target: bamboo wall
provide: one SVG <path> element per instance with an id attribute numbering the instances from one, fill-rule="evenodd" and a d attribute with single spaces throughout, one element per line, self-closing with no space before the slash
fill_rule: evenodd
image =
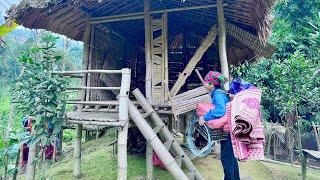
<path id="1" fill-rule="evenodd" d="M 131 90 L 138 88 L 144 93 L 145 77 L 145 64 L 143 48 L 137 46 L 131 43 L 119 36 L 111 32 L 106 33 L 96 28 L 94 32 L 92 58 L 91 63 L 91 69 L 120 69 L 126 67 L 131 68 Z M 199 46 L 203 38 L 192 33 L 186 33 L 177 35 L 169 39 L 169 88 L 171 88 L 186 65 L 192 57 Z M 253 52 L 241 45 L 235 40 L 230 37 L 227 46 L 228 60 L 230 64 L 237 65 L 234 63 L 249 60 L 255 56 Z M 217 42 L 215 42 L 202 57 L 201 61 L 197 64 L 197 68 L 200 68 L 200 71 L 203 77 L 208 71 L 213 70 L 220 71 L 220 66 L 218 52 Z M 91 86 L 120 86 L 120 75 L 109 74 L 100 76 L 99 74 L 93 74 L 90 79 Z M 91 100 L 104 100 L 115 99 L 114 93 L 102 91 L 92 90 L 90 97 Z M 192 89 L 201 85 L 196 73 L 192 73 L 190 77 L 187 79 L 186 83 L 181 92 Z M 119 94 L 116 91 L 115 94 Z"/>
<path id="2" fill-rule="evenodd" d="M 111 32 L 103 32 L 99 29 L 95 28 L 94 31 L 93 45 L 91 65 L 91 69 L 120 69 L 125 67 L 125 59 L 124 61 L 125 53 L 125 40 L 119 36 Z M 90 80 L 92 86 L 106 86 L 115 87 L 115 86 L 119 87 L 121 80 L 121 74 L 102 74 L 104 75 L 96 74 L 92 74 Z M 115 99 L 115 94 L 119 94 L 115 90 L 113 94 L 111 91 L 107 91 L 92 90 L 90 96 L 90 100 L 106 100 Z"/>

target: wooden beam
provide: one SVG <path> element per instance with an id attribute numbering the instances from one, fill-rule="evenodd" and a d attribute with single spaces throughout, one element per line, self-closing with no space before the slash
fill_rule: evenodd
<path id="1" fill-rule="evenodd" d="M 115 74 L 120 74 L 123 72 L 120 70 L 79 70 L 77 71 L 54 71 L 54 73 L 66 75 L 79 74 L 95 73 L 100 73 Z"/>
<path id="2" fill-rule="evenodd" d="M 221 73 L 227 78 L 228 78 L 228 81 L 224 84 L 224 88 L 225 90 L 229 90 L 229 81 L 230 77 L 229 73 L 227 57 L 226 44 L 226 20 L 225 20 L 223 7 L 222 0 L 217 0 L 217 6 L 218 24 L 218 39 L 219 53 L 221 69 Z"/>
<path id="3" fill-rule="evenodd" d="M 182 73 L 180 74 L 178 79 L 174 85 L 170 92 L 170 97 L 172 97 L 176 95 L 184 84 L 187 78 L 192 72 L 194 68 L 195 68 L 197 64 L 201 59 L 203 55 L 210 46 L 211 46 L 215 39 L 217 34 L 217 29 L 218 28 L 214 27 L 208 32 L 208 34 L 204 40 L 202 42 L 200 46 L 196 51 L 194 55 L 191 59 Z"/>
<path id="4" fill-rule="evenodd" d="M 110 22 L 121 21 L 127 20 L 142 19 L 144 18 L 145 12 L 140 12 L 136 13 L 132 13 L 116 15 L 107 16 L 95 17 L 90 19 L 91 23 L 94 24 Z M 184 11 L 189 10 L 193 10 L 207 8 L 213 8 L 218 6 L 216 4 L 212 4 L 210 5 L 193 6 L 189 7 L 182 7 L 169 9 L 157 10 L 153 11 L 149 11 L 149 13 L 150 15 L 155 14 L 167 13 L 172 12 Z M 226 2 L 224 5 L 225 6 L 227 6 Z"/>
<path id="5" fill-rule="evenodd" d="M 145 56 L 146 68 L 145 87 L 146 98 L 151 102 L 152 98 L 152 92 L 151 94 L 152 88 L 152 81 L 151 83 L 152 75 L 152 62 L 151 43 L 152 33 L 151 28 L 151 17 L 149 12 L 150 8 L 150 1 L 148 0 L 144 0 L 144 16 L 145 34 Z"/>

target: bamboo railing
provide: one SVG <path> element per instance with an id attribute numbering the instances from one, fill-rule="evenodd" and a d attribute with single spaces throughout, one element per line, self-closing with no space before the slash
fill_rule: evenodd
<path id="1" fill-rule="evenodd" d="M 82 94 L 79 101 L 75 100 L 68 100 L 67 103 L 72 104 L 78 105 L 77 112 L 73 112 L 74 119 L 67 120 L 70 122 L 76 124 L 76 134 L 74 148 L 74 177 L 79 178 L 81 174 L 80 166 L 81 168 L 81 145 L 82 133 L 83 125 L 96 125 L 111 126 L 118 127 L 118 179 L 123 180 L 127 179 L 127 145 L 128 123 L 129 120 L 128 115 L 128 97 L 130 88 L 131 74 L 131 70 L 127 68 L 120 70 L 88 70 L 70 71 L 66 71 L 54 72 L 58 74 L 62 74 L 71 78 L 85 77 L 89 77 L 91 73 L 108 74 L 120 74 L 122 75 L 120 87 L 91 87 L 89 83 L 84 83 L 87 81 L 83 81 L 82 86 L 70 87 L 65 88 L 68 90 L 80 90 Z M 90 90 L 99 90 L 103 91 L 114 90 L 120 90 L 118 97 L 118 101 L 91 101 L 88 95 Z M 99 112 L 92 111 L 83 113 L 83 107 L 87 105 L 102 106 L 118 106 L 117 112 L 119 116 L 113 120 L 108 117 L 104 117 L 98 114 Z"/>

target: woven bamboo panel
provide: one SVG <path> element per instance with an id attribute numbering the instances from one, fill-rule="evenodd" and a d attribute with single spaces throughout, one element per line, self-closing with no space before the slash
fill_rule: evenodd
<path id="1" fill-rule="evenodd" d="M 170 100 L 170 105 L 172 106 L 172 110 L 175 116 L 191 111 L 195 109 L 196 109 L 196 105 L 201 102 L 206 102 L 210 103 L 211 102 L 211 98 L 209 94 L 207 89 L 203 86 L 196 88 L 183 93 L 173 97 Z"/>

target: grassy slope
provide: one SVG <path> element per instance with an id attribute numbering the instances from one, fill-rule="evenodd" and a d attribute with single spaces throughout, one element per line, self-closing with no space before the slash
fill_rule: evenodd
<path id="1" fill-rule="evenodd" d="M 301 168 L 296 167 L 292 167 L 289 165 L 281 165 L 273 163 L 265 162 L 263 162 L 264 165 L 269 168 L 272 172 L 272 176 L 276 177 L 277 180 L 288 180 L 286 179 L 294 180 L 298 180 L 302 179 L 301 172 Z M 320 178 L 320 170 L 311 169 L 307 169 L 307 180 L 319 180 Z"/>
<path id="2" fill-rule="evenodd" d="M 104 137 L 84 144 L 84 149 L 82 159 L 82 167 L 83 179 L 88 180 L 111 180 L 116 179 L 117 173 L 117 168 L 116 155 L 113 155 L 112 151 L 112 147 L 107 147 L 108 142 L 110 142 L 111 138 Z M 240 163 L 240 167 L 241 177 L 249 176 L 256 180 L 289 179 L 302 179 L 298 174 L 301 170 L 288 166 L 269 163 L 263 163 L 256 161 L 252 161 L 250 162 Z M 222 180 L 223 173 L 220 161 L 210 156 L 207 157 L 200 159 L 194 161 L 196 166 L 206 179 L 211 180 Z M 73 179 L 72 174 L 73 160 L 71 156 L 72 152 L 71 151 L 65 160 L 52 166 L 47 172 L 50 179 L 57 180 L 69 180 Z M 145 157 L 129 155 L 128 158 L 128 179 L 140 179 L 145 176 L 146 172 Z M 155 176 L 161 180 L 169 180 L 174 178 L 166 171 L 155 167 Z M 308 179 L 316 179 L 316 177 L 320 177 L 320 171 L 308 170 Z"/>

